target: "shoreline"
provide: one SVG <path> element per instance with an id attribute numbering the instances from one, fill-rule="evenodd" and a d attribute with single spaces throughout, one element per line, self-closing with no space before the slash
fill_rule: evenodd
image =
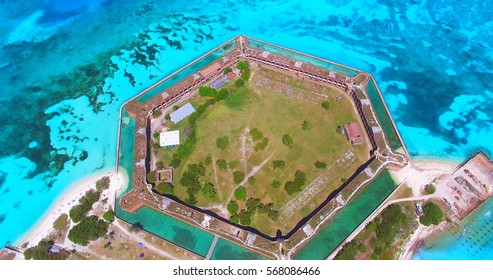
<path id="1" fill-rule="evenodd" d="M 108 195 L 111 199 L 124 186 L 128 180 L 127 174 L 123 172 L 117 172 L 112 169 L 111 170 L 98 172 L 87 176 L 71 184 L 50 206 L 36 223 L 24 234 L 13 243 L 14 246 L 20 247 L 28 241 L 28 247 L 39 244 L 37 243 L 50 234 L 53 229 L 53 222 L 63 214 L 68 214 L 70 210 L 74 205 L 78 204 L 78 200 L 90 189 L 95 189 L 95 185 L 97 181 L 106 176 L 110 178 L 110 185 Z M 114 199 L 109 202 L 114 207 Z"/>

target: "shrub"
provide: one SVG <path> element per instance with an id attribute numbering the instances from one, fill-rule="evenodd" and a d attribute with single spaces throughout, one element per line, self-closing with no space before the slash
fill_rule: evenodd
<path id="1" fill-rule="evenodd" d="M 69 218 L 67 214 L 61 214 L 53 223 L 53 227 L 56 231 L 60 231 L 63 230 L 68 227 L 69 223 L 70 223 Z"/>
<path id="2" fill-rule="evenodd" d="M 281 160 L 274 160 L 272 164 L 273 164 L 273 169 L 277 169 L 277 168 L 281 169 L 286 167 L 285 161 Z"/>
<path id="3" fill-rule="evenodd" d="M 251 216 L 250 218 L 251 213 L 244 210 L 242 210 L 238 215 L 241 224 L 242 224 L 247 226 L 251 224 Z"/>
<path id="4" fill-rule="evenodd" d="M 168 183 L 161 183 L 157 185 L 156 184 L 155 188 L 154 188 L 156 192 L 162 195 L 170 194 L 174 194 L 173 193 L 174 186 L 172 184 Z"/>
<path id="5" fill-rule="evenodd" d="M 282 141 L 286 146 L 291 147 L 294 145 L 294 141 L 293 140 L 290 136 L 291 135 L 285 134 L 282 137 Z"/>
<path id="6" fill-rule="evenodd" d="M 342 134 L 343 132 L 343 127 L 342 126 L 338 126 L 336 129 L 336 133 L 338 134 Z"/>
<path id="7" fill-rule="evenodd" d="M 427 203 L 423 206 L 423 215 L 419 218 L 420 223 L 426 226 L 428 226 L 432 224 L 434 225 L 438 225 L 441 221 L 443 218 L 443 213 L 440 207 L 437 205 L 431 202 Z"/>
<path id="8" fill-rule="evenodd" d="M 235 85 L 238 87 L 240 87 L 244 86 L 245 83 L 243 79 L 238 79 L 235 81 Z"/>
<path id="9" fill-rule="evenodd" d="M 273 180 L 271 184 L 272 187 L 276 189 L 277 189 L 281 186 L 281 182 L 277 180 Z"/>
<path id="10" fill-rule="evenodd" d="M 223 150 L 229 146 L 229 141 L 227 136 L 223 136 L 216 139 L 216 145 L 219 149 Z"/>
<path id="11" fill-rule="evenodd" d="M 236 200 L 245 200 L 246 198 L 246 188 L 242 186 L 241 186 L 237 188 L 234 193 L 234 196 Z"/>
<path id="12" fill-rule="evenodd" d="M 239 171 L 235 171 L 234 173 L 233 171 L 233 175 L 234 183 L 237 184 L 241 183 L 244 179 L 245 178 L 245 174 L 243 172 Z"/>
<path id="13" fill-rule="evenodd" d="M 426 193 L 430 195 L 435 193 L 436 191 L 436 187 L 432 184 L 428 184 L 427 186 L 426 184 L 425 191 Z"/>
<path id="14" fill-rule="evenodd" d="M 165 115 L 165 120 L 166 120 L 170 121 L 171 119 L 170 115 L 168 114 Z"/>
<path id="15" fill-rule="evenodd" d="M 309 124 L 306 120 L 304 121 L 303 121 L 302 125 L 302 129 L 305 130 L 309 130 L 310 128 Z"/>
<path id="16" fill-rule="evenodd" d="M 110 223 L 111 223 L 115 220 L 115 216 L 113 211 L 109 210 L 103 214 L 103 219 Z"/>
<path id="17" fill-rule="evenodd" d="M 207 156 L 204 161 L 205 166 L 206 165 L 210 165 L 212 162 L 212 157 L 211 156 Z"/>
<path id="18" fill-rule="evenodd" d="M 315 163 L 315 167 L 319 169 L 325 169 L 327 166 L 327 164 L 323 162 L 318 161 L 316 162 Z"/>
<path id="19" fill-rule="evenodd" d="M 248 184 L 250 185 L 254 185 L 256 181 L 255 177 L 251 176 L 253 177 L 249 177 L 248 180 Z"/>
<path id="20" fill-rule="evenodd" d="M 164 168 L 164 163 L 161 161 L 160 161 L 156 163 L 156 169 L 160 170 Z"/>
<path id="21" fill-rule="evenodd" d="M 227 206 L 227 209 L 230 214 L 235 214 L 237 213 L 239 208 L 237 202 L 233 200 L 229 202 Z"/>
<path id="22" fill-rule="evenodd" d="M 185 201 L 188 205 L 195 206 L 197 204 L 197 200 L 195 196 L 193 194 L 189 194 L 189 196 Z"/>
<path id="23" fill-rule="evenodd" d="M 330 108 L 330 102 L 328 101 L 324 101 L 321 103 L 322 107 L 326 110 L 329 110 Z"/>
<path id="24" fill-rule="evenodd" d="M 246 203 L 246 206 L 249 211 L 254 212 L 255 212 L 261 203 L 261 200 L 258 198 L 249 198 Z"/>
<path id="25" fill-rule="evenodd" d="M 97 240 L 98 238 L 102 237 L 107 233 L 108 223 L 104 222 L 105 221 L 99 219 L 95 216 L 91 216 L 83 219 L 80 223 L 76 225 L 69 231 L 68 238 L 73 242 L 77 244 L 85 246 L 91 241 Z"/>
<path id="26" fill-rule="evenodd" d="M 157 139 L 159 137 L 159 133 L 158 132 L 154 132 L 156 133 L 153 133 L 152 137 L 153 135 L 153 138 Z"/>
<path id="27" fill-rule="evenodd" d="M 154 112 L 152 113 L 154 118 L 157 118 L 162 115 L 162 111 L 160 110 L 154 110 L 156 111 L 152 111 Z"/>

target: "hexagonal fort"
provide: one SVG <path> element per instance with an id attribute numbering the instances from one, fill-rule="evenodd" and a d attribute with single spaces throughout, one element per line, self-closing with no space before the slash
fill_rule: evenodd
<path id="1" fill-rule="evenodd" d="M 133 212 L 145 205 L 270 257 L 274 254 L 288 255 L 296 251 L 339 211 L 385 168 L 400 168 L 408 162 L 408 156 L 372 77 L 360 71 L 243 36 L 237 36 L 207 54 L 219 54 L 206 64 L 198 58 L 204 65 L 198 70 L 179 77 L 179 72 L 165 79 L 126 103 L 123 108 L 135 122 L 135 126 L 131 190 L 121 197 L 119 204 L 123 210 Z"/>

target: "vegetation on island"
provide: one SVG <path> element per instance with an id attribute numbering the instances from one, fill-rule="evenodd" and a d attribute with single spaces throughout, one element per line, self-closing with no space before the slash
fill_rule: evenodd
<path id="1" fill-rule="evenodd" d="M 436 188 L 435 185 L 431 184 L 427 184 L 425 187 L 425 190 L 426 194 L 430 195 L 435 193 L 436 192 Z"/>
<path id="2" fill-rule="evenodd" d="M 286 182 L 284 187 L 286 191 L 289 195 L 293 195 L 299 193 L 303 188 L 306 183 L 307 180 L 306 175 L 303 171 L 297 170 L 295 174 L 295 178 L 291 181 Z"/>
<path id="3" fill-rule="evenodd" d="M 419 218 L 420 223 L 426 226 L 434 225 L 438 225 L 443 219 L 443 213 L 440 207 L 436 204 L 432 202 L 427 202 L 429 203 L 424 204 L 422 208 L 423 210 L 423 215 Z"/>
<path id="4" fill-rule="evenodd" d="M 322 107 L 326 110 L 329 110 L 331 105 L 329 101 L 324 101 L 321 103 Z"/>
<path id="5" fill-rule="evenodd" d="M 246 188 L 242 186 L 241 186 L 237 188 L 234 193 L 234 196 L 236 200 L 245 200 L 246 198 Z"/>
<path id="6" fill-rule="evenodd" d="M 37 245 L 30 248 L 24 251 L 24 256 L 26 260 L 66 260 L 70 256 L 70 252 L 62 248 L 58 253 L 50 252 L 50 249 L 54 246 L 54 242 L 51 240 L 41 240 Z"/>
<path id="7" fill-rule="evenodd" d="M 90 190 L 86 192 L 84 196 L 79 199 L 79 204 L 71 208 L 69 212 L 69 215 L 71 219 L 74 223 L 77 223 L 81 221 L 84 217 L 92 208 L 93 204 L 99 200 L 100 196 L 100 192 L 94 190 Z"/>
<path id="8" fill-rule="evenodd" d="M 103 219 L 108 222 L 111 223 L 115 220 L 115 215 L 113 211 L 111 210 L 106 211 L 103 215 Z"/>
<path id="9" fill-rule="evenodd" d="M 410 235 L 410 231 L 406 230 L 409 226 L 410 221 L 402 207 L 396 204 L 392 204 L 385 208 L 379 216 L 369 223 L 366 226 L 354 239 L 344 245 L 342 249 L 338 253 L 335 258 L 338 260 L 352 260 L 360 257 L 374 259 L 393 259 L 397 256 L 394 255 L 396 247 L 393 247 L 399 238 L 397 238 L 405 233 Z"/>
<path id="10" fill-rule="evenodd" d="M 97 240 L 99 238 L 105 236 L 108 228 L 108 223 L 104 221 L 93 215 L 84 219 L 70 230 L 68 236 L 69 240 L 77 244 L 85 246 L 91 241 Z"/>

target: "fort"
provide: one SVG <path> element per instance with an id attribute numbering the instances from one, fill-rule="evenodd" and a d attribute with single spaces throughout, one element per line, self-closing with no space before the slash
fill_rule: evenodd
<path id="1" fill-rule="evenodd" d="M 291 258 L 322 228 L 333 221 L 340 211 L 352 203 L 353 198 L 363 194 L 366 187 L 379 177 L 385 177 L 384 169 L 399 169 L 412 162 L 372 76 L 362 71 L 243 36 L 237 36 L 159 82 L 123 105 L 119 130 L 130 122 L 135 123 L 133 145 L 130 189 L 117 201 L 122 210 L 132 213 L 146 206 L 270 258 Z M 217 58 L 178 80 L 177 76 L 215 52 L 221 53 Z M 391 186 L 374 200 L 382 202 L 397 186 Z M 158 139 L 164 133 L 178 131 L 180 135 L 172 138 Z M 117 168 L 121 168 L 120 157 L 124 156 L 119 137 Z M 248 199 L 237 194 L 238 188 L 247 193 Z M 280 188 L 281 180 L 285 182 L 284 189 Z M 342 243 L 346 236 L 339 236 Z"/>

